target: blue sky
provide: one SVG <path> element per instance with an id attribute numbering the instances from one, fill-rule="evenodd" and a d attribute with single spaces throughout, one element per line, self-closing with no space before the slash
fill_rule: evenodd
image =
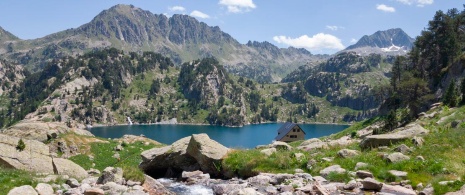
<path id="1" fill-rule="evenodd" d="M 392 28 L 401 28 L 412 37 L 418 36 L 438 9 L 445 11 L 454 7 L 462 11 L 464 2 L 457 0 L 300 0 L 168 0 L 81 0 L 77 1 L 65 0 L 0 0 L 0 26 L 10 32 L 23 39 L 33 39 L 70 28 L 75 28 L 92 20 L 98 13 L 117 4 L 131 4 L 155 14 L 165 14 L 169 16 L 175 14 L 185 14 L 193 16 L 211 26 L 219 26 L 222 30 L 236 38 L 240 43 L 245 43 L 250 40 L 271 42 L 279 47 L 287 47 L 291 46 L 305 48 L 313 53 L 323 53 L 332 54 L 352 44 L 364 35 L 368 35 L 380 30 L 386 30 Z"/>

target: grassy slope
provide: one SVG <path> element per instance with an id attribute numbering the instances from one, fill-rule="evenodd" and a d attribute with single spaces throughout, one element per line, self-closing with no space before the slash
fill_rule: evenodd
<path id="1" fill-rule="evenodd" d="M 364 162 L 370 164 L 365 169 L 373 173 L 378 180 L 386 182 L 400 181 L 400 178 L 396 178 L 387 171 L 392 170 L 397 170 L 409 172 L 407 178 L 414 187 L 421 182 L 425 185 L 432 184 L 435 189 L 435 194 L 443 194 L 449 191 L 455 191 L 465 184 L 465 141 L 465 122 L 461 122 L 465 115 L 465 106 L 453 109 L 441 108 L 435 111 L 442 111 L 439 115 L 431 119 L 422 119 L 417 121 L 431 132 L 425 136 L 425 144 L 421 147 L 416 147 L 409 141 L 390 146 L 388 150 L 380 150 L 376 149 L 363 151 L 360 155 L 355 157 L 346 159 L 337 157 L 337 153 L 340 149 L 347 148 L 362 151 L 357 143 L 343 147 L 339 146 L 305 152 L 295 149 L 291 151 L 281 151 L 268 157 L 261 153 L 255 149 L 234 152 L 229 155 L 223 163 L 223 167 L 227 170 L 245 177 L 253 175 L 259 172 L 273 172 L 278 173 L 285 172 L 292 173 L 296 168 L 300 168 L 314 175 L 319 175 L 319 171 L 331 165 L 337 164 L 349 171 L 353 171 L 357 162 Z M 412 159 L 399 163 L 389 163 L 381 158 L 383 152 L 391 153 L 393 149 L 401 144 L 405 144 L 414 150 L 409 155 Z M 358 130 L 380 119 L 374 119 L 369 121 L 358 123 L 346 130 L 338 134 L 330 136 L 330 138 L 338 138 L 344 135 L 350 135 L 351 132 Z M 330 175 L 330 180 L 337 181 L 346 181 L 350 180 L 349 174 L 339 175 Z M 309 159 L 314 159 L 317 163 L 311 169 L 307 169 L 307 163 Z M 299 152 L 305 153 L 305 158 L 299 161 L 293 155 Z M 438 185 L 439 181 L 456 181 L 445 186 Z M 451 128 L 449 124 L 453 121 L 460 121 L 457 128 Z M 435 124 L 439 119 L 450 115 L 452 116 L 440 124 Z M 334 157 L 334 162 L 327 162 L 321 159 L 325 157 Z M 414 160 L 416 156 L 423 156 L 425 161 Z M 290 144 L 295 147 L 302 142 L 295 142 Z"/>

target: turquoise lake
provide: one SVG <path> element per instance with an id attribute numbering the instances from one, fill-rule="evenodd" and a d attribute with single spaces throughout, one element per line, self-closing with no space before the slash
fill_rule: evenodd
<path id="1" fill-rule="evenodd" d="M 260 124 L 248 125 L 241 127 L 227 127 L 221 126 L 199 125 L 135 125 L 113 126 L 94 127 L 90 129 L 91 133 L 98 137 L 111 138 L 119 138 L 126 134 L 138 135 L 142 134 L 149 138 L 165 144 L 170 144 L 182 138 L 195 134 L 206 133 L 212 139 L 228 147 L 235 148 L 253 148 L 258 145 L 264 145 L 269 144 L 273 141 L 277 134 L 277 130 L 281 127 L 282 123 L 270 123 L 266 124 Z M 306 139 L 322 137 L 342 131 L 349 126 L 345 125 L 317 124 L 298 124 L 306 133 Z"/>

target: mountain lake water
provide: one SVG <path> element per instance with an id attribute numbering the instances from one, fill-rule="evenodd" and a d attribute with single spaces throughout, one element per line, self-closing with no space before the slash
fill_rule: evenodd
<path id="1" fill-rule="evenodd" d="M 283 123 L 267 123 L 265 124 L 260 124 L 246 125 L 242 127 L 229 127 L 209 125 L 186 125 L 182 124 L 170 125 L 163 124 L 139 125 L 103 126 L 90 128 L 90 132 L 96 136 L 106 138 L 119 138 L 126 134 L 138 135 L 142 134 L 149 138 L 165 144 L 170 144 L 182 138 L 195 134 L 206 133 L 212 139 L 230 148 L 253 148 L 258 145 L 266 145 L 272 143 L 277 134 L 277 131 Z M 349 125 L 319 124 L 298 124 L 306 133 L 305 139 L 316 138 L 337 133 L 349 127 Z"/>

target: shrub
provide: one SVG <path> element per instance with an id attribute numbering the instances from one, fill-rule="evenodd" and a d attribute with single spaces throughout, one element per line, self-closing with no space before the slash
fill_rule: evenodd
<path id="1" fill-rule="evenodd" d="M 17 150 L 22 151 L 24 150 L 26 146 L 23 140 L 21 138 L 18 142 L 17 146 L 16 147 Z"/>

